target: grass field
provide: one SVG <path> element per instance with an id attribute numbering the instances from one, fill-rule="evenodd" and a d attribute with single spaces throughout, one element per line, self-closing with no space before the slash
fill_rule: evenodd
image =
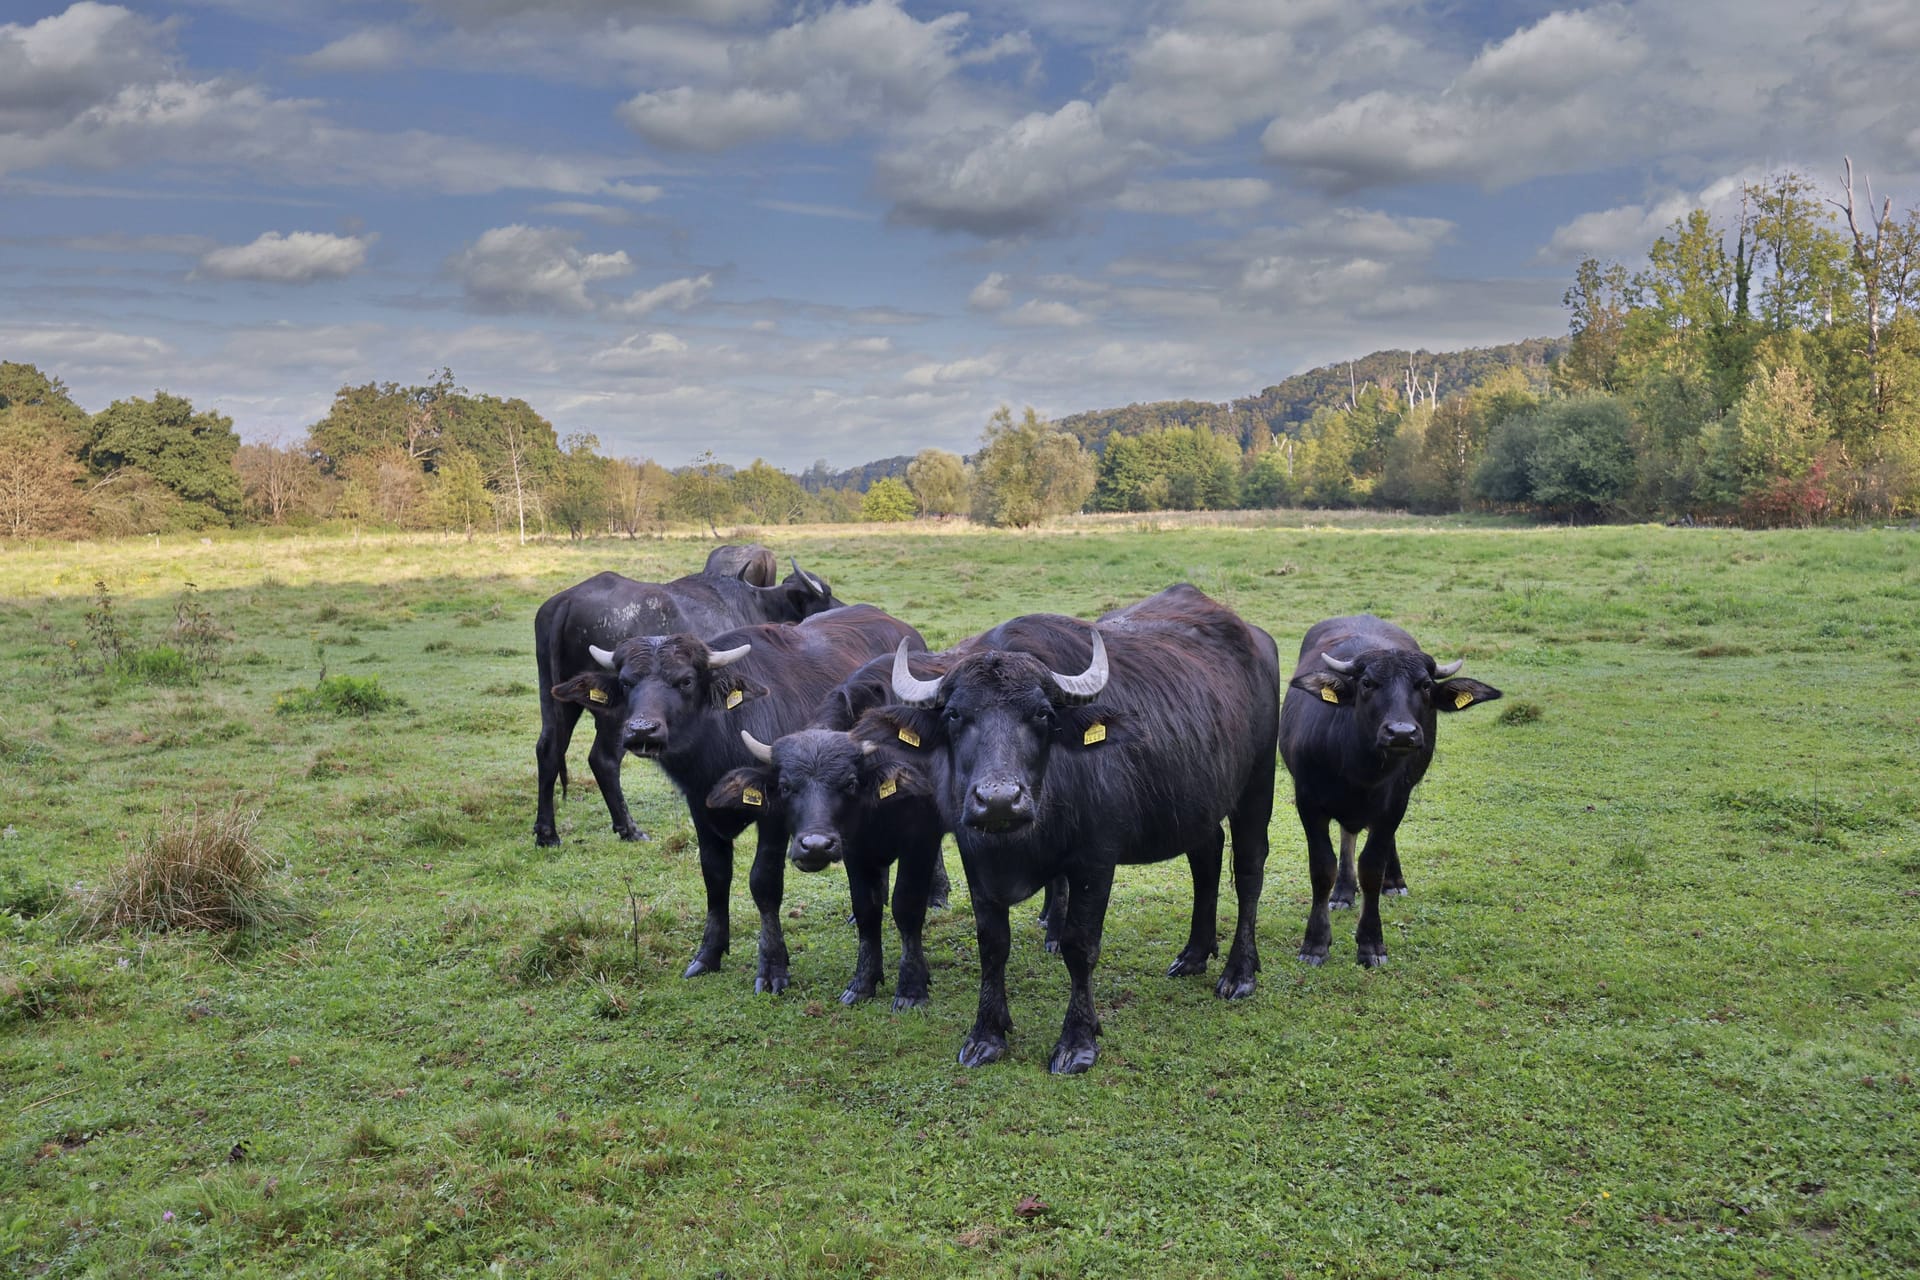
<path id="1" fill-rule="evenodd" d="M 735 949 L 720 975 L 683 982 L 703 901 L 684 811 L 649 764 L 628 762 L 628 794 L 652 843 L 616 841 L 576 741 L 559 849 L 533 847 L 533 609 L 546 595 L 601 568 L 664 578 L 699 567 L 703 544 L 275 538 L 0 549 L 0 1271 L 14 1275 L 1395 1276 L 1891 1276 L 1920 1270 L 1920 552 L 1913 531 L 1570 530 L 1318 516 L 1264 527 L 1094 521 L 1054 534 L 804 532 L 771 537 L 851 600 L 874 601 L 921 627 L 935 647 L 1032 608 L 1088 615 L 1186 579 L 1273 631 L 1287 655 L 1317 618 L 1367 608 L 1396 620 L 1507 697 L 1443 722 L 1437 760 L 1400 835 L 1411 896 L 1386 903 L 1387 967 L 1354 965 L 1351 912 L 1337 915 L 1334 960 L 1314 971 L 1294 960 L 1308 900 L 1303 843 L 1289 805 L 1276 811 L 1260 934 L 1265 969 L 1253 1000 L 1219 1003 L 1208 980 L 1160 976 L 1185 934 L 1185 864 L 1121 870 L 1094 988 L 1106 1034 L 1088 1076 L 1047 1077 L 1067 981 L 1024 912 L 1008 974 L 1016 1026 L 1009 1060 L 978 1072 L 954 1065 L 978 981 L 965 893 L 928 927 L 934 1005 L 916 1014 L 835 1002 L 855 955 L 842 874 L 787 876 L 794 990 L 755 998 L 745 855 L 735 871 Z M 257 935 L 74 933 L 78 902 L 157 827 L 240 803 L 279 868 L 271 885 L 301 916 Z M 155 656 L 190 581 L 189 605 L 233 633 L 217 669 Z M 86 616 L 104 579 L 130 658 L 103 671 Z M 323 669 L 400 702 L 369 713 L 312 695 Z"/>

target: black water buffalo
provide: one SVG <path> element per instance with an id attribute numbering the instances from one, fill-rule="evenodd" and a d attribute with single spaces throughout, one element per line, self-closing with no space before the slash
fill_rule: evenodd
<path id="1" fill-rule="evenodd" d="M 707 638 L 736 627 L 759 623 L 790 623 L 841 605 L 824 580 L 794 564 L 794 572 L 776 586 L 758 587 L 733 574 L 705 571 L 665 583 L 643 583 L 604 571 L 549 598 L 535 614 L 535 642 L 542 726 L 537 744 L 538 790 L 535 836 L 537 845 L 559 844 L 554 808 L 554 782 L 566 789 L 566 752 L 583 706 L 556 701 L 551 692 L 556 683 L 591 665 L 590 646 L 610 650 L 629 637 L 683 633 Z M 614 832 L 627 841 L 645 838 L 631 819 L 620 784 L 622 745 L 617 726 L 604 705 L 592 704 L 597 733 L 588 760 L 608 809 Z"/>
<path id="2" fill-rule="evenodd" d="M 1162 860 L 1185 849 L 1193 860 L 1196 900 L 1192 932 L 1174 971 L 1198 971 L 1212 951 L 1222 820 L 1231 821 L 1239 920 L 1216 993 L 1234 999 L 1252 994 L 1259 965 L 1255 931 L 1273 797 L 1280 665 L 1272 637 L 1184 583 L 1092 623 L 1045 614 L 1018 619 L 988 633 L 938 680 L 915 678 L 905 657 L 897 654 L 893 683 L 897 703 L 866 714 L 857 735 L 923 769 L 947 827 L 955 832 L 973 901 L 982 972 L 977 1018 L 959 1053 L 962 1065 L 979 1066 L 1005 1055 L 1011 1023 L 1005 992 L 1009 908 L 1060 876 L 1069 884 L 1061 946 L 1073 985 L 1050 1070 L 1060 1073 L 1084 1071 L 1096 1061 L 1098 1024 L 1089 988 L 1116 865 Z M 1213 874 L 1201 883 L 1209 850 Z"/>
<path id="3" fill-rule="evenodd" d="M 876 993 L 884 969 L 881 918 L 889 874 L 896 860 L 900 867 L 892 898 L 893 917 L 903 943 L 894 1010 L 925 1005 L 929 998 L 929 976 L 921 942 L 927 909 L 946 906 L 950 890 L 939 850 L 944 829 L 923 777 L 853 737 L 850 731 L 864 711 L 891 701 L 892 657 L 870 660 L 826 697 L 807 727 L 766 745 L 753 738 L 746 743 L 760 763 L 724 776 L 708 796 L 709 807 L 744 811 L 763 806 L 780 814 L 789 833 L 788 858 L 800 871 L 820 871 L 838 861 L 846 865 L 860 942 L 854 974 L 841 996 L 849 1006 Z M 930 675 L 948 655 L 915 654 L 922 676 Z"/>
<path id="4" fill-rule="evenodd" d="M 1350 906 L 1355 885 L 1353 850 L 1357 832 L 1369 831 L 1356 878 L 1365 900 L 1356 933 L 1359 963 L 1374 967 L 1386 961 L 1378 904 L 1381 892 L 1405 892 L 1395 836 L 1414 789 L 1431 762 L 1436 740 L 1436 711 L 1449 713 L 1502 697 L 1499 689 L 1456 674 L 1462 662 L 1437 664 L 1406 631 L 1369 614 L 1320 621 L 1307 632 L 1283 706 L 1280 751 L 1294 782 L 1294 802 L 1305 831 L 1314 897 L 1299 958 L 1316 966 L 1325 960 L 1331 944 L 1330 901 L 1341 895 Z M 1343 831 L 1338 883 L 1327 823 L 1336 821 Z"/>
<path id="5" fill-rule="evenodd" d="M 771 550 L 760 544 L 719 545 L 711 552 L 703 569 L 704 573 L 737 578 L 755 587 L 770 587 L 774 585 L 778 575 L 776 560 Z"/>
<path id="6" fill-rule="evenodd" d="M 787 833 L 778 811 L 764 806 L 739 812 L 709 809 L 705 800 L 722 775 L 757 762 L 741 731 L 768 742 L 802 727 L 830 691 L 867 660 L 897 646 L 925 649 L 917 630 L 871 606 L 857 604 L 814 615 L 796 625 L 764 624 L 725 631 L 708 642 L 689 634 L 636 637 L 610 651 L 590 646 L 590 667 L 552 689 L 556 701 L 598 710 L 626 750 L 656 760 L 686 800 L 697 838 L 707 897 L 707 919 L 702 939 L 685 977 L 716 970 L 731 941 L 728 907 L 734 837 L 757 821 L 758 843 L 748 882 L 762 921 L 755 990 L 777 993 L 788 986 L 788 957 L 779 921 Z"/>

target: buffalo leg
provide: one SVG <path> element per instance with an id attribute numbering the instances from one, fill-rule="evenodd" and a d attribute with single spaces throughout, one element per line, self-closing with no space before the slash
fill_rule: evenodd
<path id="1" fill-rule="evenodd" d="M 1396 813 L 1372 826 L 1359 862 L 1359 880 L 1363 898 L 1362 911 L 1356 932 L 1357 960 L 1362 966 L 1375 967 L 1385 964 L 1387 957 L 1379 910 L 1379 903 L 1386 867 L 1397 856 L 1395 836 L 1400 814 Z"/>
<path id="2" fill-rule="evenodd" d="M 1219 883 L 1225 834 L 1216 827 L 1209 842 L 1187 854 L 1193 887 L 1193 899 L 1189 939 L 1166 971 L 1169 977 L 1205 974 L 1208 960 L 1218 952 L 1217 922 Z"/>
<path id="3" fill-rule="evenodd" d="M 1349 831 L 1342 827 L 1338 874 L 1329 901 L 1331 908 L 1352 908 L 1355 904 L 1358 887 L 1355 855 L 1358 832 Z"/>
<path id="4" fill-rule="evenodd" d="M 1234 937 L 1215 994 L 1223 999 L 1240 999 L 1253 995 L 1260 966 L 1257 942 L 1257 918 L 1269 848 L 1268 831 L 1272 815 L 1272 792 L 1273 764 L 1270 758 L 1264 766 L 1256 768 L 1254 781 L 1242 795 L 1230 817 L 1233 843 L 1234 884 L 1237 898 L 1237 914 Z"/>
<path id="5" fill-rule="evenodd" d="M 784 826 L 770 819 L 761 819 L 755 857 L 749 873 L 749 887 L 760 916 L 758 959 L 754 990 L 758 993 L 779 994 L 789 986 L 789 958 L 780 919 L 784 888 L 785 852 L 788 837 Z"/>
<path id="6" fill-rule="evenodd" d="M 951 883 L 944 861 L 944 852 L 936 847 L 932 861 L 931 878 L 927 905 L 929 909 L 943 910 L 950 908 L 951 890 Z"/>
<path id="7" fill-rule="evenodd" d="M 619 727 L 608 720 L 596 720 L 596 736 L 589 754 L 589 763 L 609 812 L 613 830 L 622 840 L 635 841 L 646 839 L 645 835 L 633 822 L 626 803 L 620 780 L 624 744 Z"/>
<path id="8" fill-rule="evenodd" d="M 1313 899 L 1299 956 L 1302 961 L 1312 965 L 1321 965 L 1329 955 L 1332 933 L 1328 903 L 1335 881 L 1337 861 L 1327 830 L 1328 819 L 1324 815 L 1301 812 L 1300 816 L 1307 840 L 1309 870 Z"/>
<path id="9" fill-rule="evenodd" d="M 1059 876 L 1048 882 L 1044 893 L 1042 910 L 1038 918 L 1044 932 L 1043 949 L 1050 953 L 1059 954 L 1070 892 L 1067 877 Z"/>
<path id="10" fill-rule="evenodd" d="M 981 972 L 979 1000 L 975 1023 L 963 1043 L 958 1059 L 961 1065 L 972 1067 L 981 1066 L 1004 1057 L 1008 1048 L 1007 1038 L 1012 1026 L 1005 988 L 1005 971 L 1011 940 L 1008 908 L 1004 902 L 988 900 L 972 867 L 967 866 L 967 876 L 970 895 L 972 899 Z"/>
<path id="11" fill-rule="evenodd" d="M 1071 990 L 1061 1034 L 1050 1059 L 1049 1070 L 1055 1074 L 1074 1074 L 1087 1071 L 1099 1056 L 1096 1037 L 1101 1028 L 1091 993 L 1091 973 L 1098 960 L 1105 914 L 1112 885 L 1113 869 L 1110 864 L 1092 868 L 1074 878 L 1069 894 L 1066 925 L 1062 938 L 1062 955 L 1070 974 Z"/>
<path id="12" fill-rule="evenodd" d="M 534 829 L 537 846 L 559 845 L 554 798 L 555 785 L 565 776 L 565 758 L 574 728 L 583 709 L 575 704 L 555 701 L 543 688 L 541 697 L 543 726 L 536 745 L 538 781 L 536 822 Z"/>
<path id="13" fill-rule="evenodd" d="M 880 983 L 882 968 L 882 932 L 886 886 L 886 867 L 861 860 L 848 860 L 847 868 L 853 913 L 858 931 L 858 948 L 855 970 L 840 999 L 844 1005 L 852 1005 L 875 994 Z"/>
<path id="14" fill-rule="evenodd" d="M 707 898 L 707 911 L 703 936 L 695 956 L 682 976 L 689 978 L 718 970 L 721 958 L 730 948 L 729 899 L 733 858 L 732 841 L 704 821 L 703 813 L 695 812 L 693 818 L 699 849 L 701 871 Z"/>
<path id="15" fill-rule="evenodd" d="M 1383 878 L 1383 894 L 1390 896 L 1405 896 L 1408 890 L 1401 867 L 1396 845 L 1387 863 Z"/>
<path id="16" fill-rule="evenodd" d="M 923 946 L 924 922 L 930 903 L 934 872 L 941 862 L 939 838 L 936 833 L 925 851 L 910 850 L 900 860 L 892 901 L 893 920 L 901 938 L 902 953 L 893 1008 L 897 1011 L 926 1005 L 930 998 L 930 977 Z"/>

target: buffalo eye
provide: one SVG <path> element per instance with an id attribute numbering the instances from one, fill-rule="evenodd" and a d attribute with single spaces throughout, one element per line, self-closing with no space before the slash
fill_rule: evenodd
<path id="1" fill-rule="evenodd" d="M 690 676 L 685 676 L 676 681 L 677 687 L 682 690 L 690 690 L 694 684 L 694 679 Z"/>
<path id="2" fill-rule="evenodd" d="M 957 710 L 949 708 L 944 712 L 944 717 L 948 725 L 957 726 L 962 723 L 964 718 L 961 713 Z"/>
<path id="3" fill-rule="evenodd" d="M 1369 674 L 1361 677 L 1359 684 L 1362 689 L 1370 691 L 1379 688 L 1379 681 Z"/>

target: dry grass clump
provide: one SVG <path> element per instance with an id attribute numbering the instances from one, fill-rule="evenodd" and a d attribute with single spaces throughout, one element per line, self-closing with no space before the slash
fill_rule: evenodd
<path id="1" fill-rule="evenodd" d="M 160 822 L 98 888 L 83 894 L 76 932 L 85 935 L 109 933 L 125 928 L 159 931 L 259 931 L 301 918 L 302 913 L 268 884 L 274 863 L 253 835 L 261 813 L 236 804 L 222 812 L 163 813 Z"/>

